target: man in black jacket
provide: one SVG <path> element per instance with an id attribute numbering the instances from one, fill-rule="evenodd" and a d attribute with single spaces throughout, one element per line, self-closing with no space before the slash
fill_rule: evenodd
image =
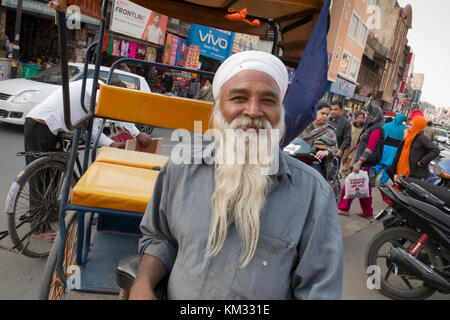
<path id="1" fill-rule="evenodd" d="M 336 155 L 339 159 L 339 165 L 342 156 L 346 149 L 350 147 L 351 141 L 351 125 L 348 119 L 344 115 L 345 110 L 343 105 L 341 101 L 335 101 L 331 103 L 331 113 L 329 121 L 329 124 L 335 128 L 338 145 L 338 150 Z"/>
<path id="2" fill-rule="evenodd" d="M 429 170 L 429 163 L 434 159 L 439 156 L 440 150 L 434 143 L 421 132 L 419 132 L 414 139 L 411 145 L 409 160 L 410 172 L 409 177 L 419 179 L 423 179 L 428 178 L 431 174 Z M 385 169 L 392 181 L 394 181 L 394 177 L 397 172 L 397 165 L 401 155 L 405 141 L 404 139 L 399 147 L 395 158 L 391 166 Z M 407 130 L 411 129 L 412 124 L 410 123 L 408 126 Z"/>

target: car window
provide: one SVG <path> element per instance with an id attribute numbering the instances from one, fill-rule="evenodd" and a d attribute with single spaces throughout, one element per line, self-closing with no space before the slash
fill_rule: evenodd
<path id="1" fill-rule="evenodd" d="M 439 130 L 439 135 L 443 137 L 447 137 L 448 136 L 447 132 L 443 130 Z"/>
<path id="2" fill-rule="evenodd" d="M 61 68 L 60 64 L 50 68 L 42 71 L 40 72 L 36 75 L 30 78 L 30 80 L 57 85 L 61 85 L 62 83 L 61 72 Z M 77 67 L 68 65 L 68 69 L 69 77 L 69 81 L 74 81 L 81 74 L 81 70 Z"/>
<path id="3" fill-rule="evenodd" d="M 140 90 L 140 82 L 139 78 L 127 75 L 115 73 L 113 75 L 111 84 L 114 85 L 130 89 Z M 99 80 L 100 80 L 105 83 L 107 82 L 109 73 L 108 71 L 100 71 L 99 76 Z M 88 69 L 88 78 L 93 78 L 93 76 L 94 70 L 90 69 L 89 71 Z M 81 79 L 81 75 L 79 78 Z"/>

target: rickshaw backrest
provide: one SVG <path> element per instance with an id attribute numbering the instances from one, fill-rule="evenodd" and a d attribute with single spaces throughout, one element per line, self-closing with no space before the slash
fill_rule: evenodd
<path id="1" fill-rule="evenodd" d="M 213 103 L 209 102 L 159 94 L 155 93 L 149 93 L 107 85 L 100 85 L 99 96 L 96 111 L 96 116 L 111 119 L 174 129 L 185 129 L 192 132 L 200 131 L 194 127 L 194 121 L 201 121 L 201 133 L 205 132 L 209 127 L 210 118 L 213 108 Z"/>

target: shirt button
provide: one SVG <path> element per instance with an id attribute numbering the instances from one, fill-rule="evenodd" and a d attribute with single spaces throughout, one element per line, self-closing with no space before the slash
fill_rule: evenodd
<path id="1" fill-rule="evenodd" d="M 210 278 L 214 278 L 215 277 L 215 273 L 213 272 L 210 273 Z"/>

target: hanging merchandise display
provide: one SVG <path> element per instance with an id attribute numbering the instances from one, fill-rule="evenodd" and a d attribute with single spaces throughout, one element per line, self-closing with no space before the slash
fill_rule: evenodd
<path id="1" fill-rule="evenodd" d="M 184 64 L 187 51 L 187 42 L 185 39 L 179 38 L 178 43 L 178 47 L 176 53 L 176 60 L 175 65 L 179 66 L 183 66 Z"/>
<path id="2" fill-rule="evenodd" d="M 145 59 L 146 55 L 146 46 L 144 45 L 138 45 L 138 47 L 136 57 L 138 59 Z"/>
<path id="3" fill-rule="evenodd" d="M 123 39 L 120 43 L 120 56 L 124 57 L 128 57 L 129 47 L 129 42 L 124 40 Z"/>
<path id="4" fill-rule="evenodd" d="M 128 57 L 131 58 L 136 58 L 137 50 L 138 46 L 137 44 L 133 42 L 129 42 L 129 52 Z"/>
<path id="5" fill-rule="evenodd" d="M 147 48 L 145 60 L 152 62 L 155 62 L 156 60 L 156 48 L 149 46 Z"/>
<path id="6" fill-rule="evenodd" d="M 121 55 L 120 54 L 120 50 L 119 52 L 120 46 L 120 40 L 113 40 L 113 48 L 112 55 L 117 56 Z"/>
<path id="7" fill-rule="evenodd" d="M 196 69 L 200 68 L 199 67 L 200 47 L 195 45 L 190 45 L 188 51 L 185 62 L 185 67 L 187 68 Z"/>

